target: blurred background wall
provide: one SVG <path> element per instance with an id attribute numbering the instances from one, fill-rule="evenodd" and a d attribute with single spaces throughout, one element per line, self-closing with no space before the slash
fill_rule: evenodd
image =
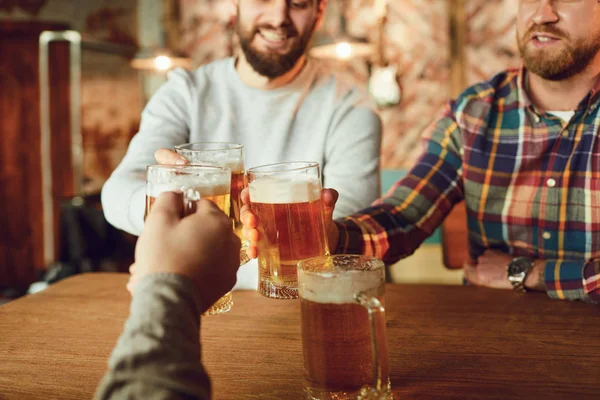
<path id="1" fill-rule="evenodd" d="M 81 136 L 83 155 L 81 182 L 77 186 L 72 161 L 71 131 L 70 52 L 67 43 L 54 43 L 49 46 L 50 114 L 51 136 L 50 140 L 51 188 L 47 190 L 42 177 L 45 170 L 42 152 L 40 99 L 41 93 L 39 45 L 39 34 L 45 30 L 61 31 L 71 29 L 80 32 L 85 41 L 106 42 L 134 55 L 139 43 L 138 26 L 138 2 L 127 0 L 0 0 L 0 224 L 3 228 L 0 233 L 0 299 L 4 288 L 26 289 L 29 284 L 38 279 L 52 261 L 88 256 L 95 245 L 97 254 L 103 251 L 101 240 L 107 239 L 106 230 L 94 208 L 98 203 L 93 199 L 86 207 L 80 207 L 82 194 L 97 199 L 103 184 L 125 153 L 130 140 L 137 130 L 143 105 L 139 74 L 129 66 L 130 58 L 118 52 L 81 49 L 81 101 L 77 112 L 81 117 Z M 63 233 L 67 225 L 74 227 L 68 236 Z M 93 230 L 103 237 L 88 235 Z M 46 212 L 47 203 L 51 211 Z"/>
<path id="2" fill-rule="evenodd" d="M 515 42 L 514 23 L 518 0 L 390 0 L 385 31 L 385 53 L 389 63 L 397 65 L 403 100 L 397 106 L 380 109 L 384 125 L 383 166 L 388 169 L 407 168 L 421 151 L 418 145 L 421 134 L 452 93 L 451 66 L 451 50 L 454 46 L 449 23 L 459 7 L 464 7 L 465 35 L 464 41 L 463 86 L 478 82 L 505 68 L 519 65 Z M 236 53 L 238 46 L 234 32 L 235 8 L 229 0 L 0 0 L 0 19 L 53 21 L 67 23 L 74 29 L 109 42 L 146 47 L 156 45 L 163 30 L 169 45 L 181 50 L 191 57 L 195 67 Z M 87 151 L 98 153 L 89 155 L 89 176 L 104 176 L 110 167 L 103 158 L 115 159 L 121 156 L 123 145 L 136 130 L 141 106 L 139 83 L 126 63 L 117 63 L 107 57 L 91 54 L 84 58 L 83 97 L 84 129 Z M 347 29 L 353 36 L 373 40 L 375 19 L 373 12 L 373 0 L 329 0 L 325 23 L 317 38 L 334 37 L 340 32 L 339 14 L 343 13 L 347 21 Z M 352 63 L 338 63 L 334 66 L 359 83 L 367 85 L 368 77 L 365 68 Z M 165 11 L 174 6 L 179 8 L 178 14 Z M 119 107 L 120 100 L 129 107 Z M 104 85 L 111 80 L 114 85 Z M 175 16 L 179 21 L 170 21 Z"/>
<path id="3" fill-rule="evenodd" d="M 84 179 L 85 191 L 89 193 L 97 192 L 124 155 L 129 141 L 136 132 L 138 127 L 142 108 L 141 92 L 138 75 L 129 65 L 129 60 L 122 56 L 100 52 L 83 50 L 82 55 L 82 76 L 81 97 L 82 131 L 84 150 Z M 139 42 L 138 27 L 138 1 L 132 0 L 0 0 L 0 20 L 62 23 L 80 32 L 86 37 L 126 46 L 137 47 Z"/>
<path id="4" fill-rule="evenodd" d="M 397 106 L 381 109 L 380 113 L 384 122 L 383 167 L 387 169 L 402 169 L 410 166 L 420 152 L 419 141 L 421 134 L 452 93 L 451 64 L 451 51 L 454 45 L 464 48 L 463 78 L 462 86 L 469 85 L 487 78 L 496 72 L 519 63 L 515 40 L 514 24 L 518 0 L 390 0 L 388 7 L 388 15 L 385 30 L 385 54 L 389 62 L 398 66 L 399 81 L 402 89 L 402 101 Z M 234 33 L 235 10 L 229 0 L 179 0 L 181 11 L 181 37 L 180 48 L 190 55 L 197 65 L 234 54 L 237 49 L 237 42 Z M 354 37 L 362 37 L 373 41 L 375 32 L 373 9 L 373 0 L 329 0 L 325 23 L 316 40 L 325 36 L 334 37 L 340 32 L 339 14 L 343 13 L 348 23 L 347 29 Z M 464 26 L 458 27 L 465 30 L 464 43 L 452 43 L 458 38 L 450 36 L 452 16 L 460 12 L 460 7 L 464 7 Z M 348 71 L 348 75 L 366 86 L 368 78 L 362 67 L 346 63 L 337 63 L 336 68 Z"/>
<path id="5" fill-rule="evenodd" d="M 387 188 L 406 171 L 419 155 L 421 133 L 434 119 L 445 102 L 467 86 L 484 79 L 503 69 L 519 65 L 514 29 L 518 0 L 389 0 L 383 34 L 383 56 L 396 70 L 402 96 L 400 102 L 378 109 L 384 124 L 382 153 L 383 187 Z M 164 47 L 180 51 L 191 58 L 194 67 L 237 53 L 238 43 L 235 33 L 235 8 L 229 0 L 0 0 L 0 21 L 14 31 L 14 23 L 51 24 L 79 31 L 86 40 L 103 41 L 135 52 L 141 49 Z M 83 187 L 86 195 L 97 195 L 103 183 L 122 158 L 132 136 L 136 133 L 144 103 L 166 78 L 164 74 L 135 71 L 128 56 L 83 49 L 82 56 L 81 106 L 83 153 Z M 39 105 L 34 102 L 14 102 L 12 93 L 28 93 L 28 99 L 39 99 L 37 80 L 36 36 L 32 36 L 32 61 L 24 61 L 23 68 L 12 66 L 12 70 L 0 66 L 0 116 L 11 129 L 1 132 L 0 145 L 4 160 L 0 160 L 1 203 L 15 201 L 13 186 L 24 179 L 15 175 L 12 159 L 39 158 L 39 154 L 28 154 L 24 151 L 9 159 L 13 139 L 30 138 L 28 145 L 39 148 L 39 125 L 23 126 L 10 122 L 10 115 L 25 124 L 29 120 L 39 118 Z M 39 218 L 41 214 L 16 216 L 7 213 L 0 216 L 3 227 L 0 248 L 0 287 L 15 283 L 22 284 L 32 280 L 34 270 L 46 268 L 39 250 L 42 237 Z M 374 0 L 329 0 L 324 26 L 314 37 L 315 44 L 335 39 L 344 34 L 372 44 L 377 38 L 377 17 L 374 10 Z M 368 85 L 371 68 L 364 60 L 332 61 L 330 67 L 358 84 Z M 60 178 L 54 183 L 64 185 L 54 192 L 56 232 L 58 236 L 59 205 L 63 199 L 75 195 Z M 68 109 L 54 114 L 60 129 L 53 130 L 54 140 L 69 138 Z M 51 102 L 68 106 L 70 100 L 59 92 L 51 93 Z M 65 147 L 54 155 L 56 163 L 68 163 L 69 149 Z M 2 49 L 19 50 L 18 40 L 5 48 L 0 41 L 0 56 L 6 64 L 12 58 L 2 54 Z M 14 70 L 23 72 L 20 83 L 14 81 Z M 28 194 L 33 201 L 40 196 L 34 189 Z M 68 65 L 68 53 L 63 52 L 62 64 Z M 40 167 L 32 164 L 34 177 Z"/>

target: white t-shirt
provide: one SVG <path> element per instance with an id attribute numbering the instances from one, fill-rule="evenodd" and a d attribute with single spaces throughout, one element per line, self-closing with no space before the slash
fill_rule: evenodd
<path id="1" fill-rule="evenodd" d="M 547 111 L 547 113 L 557 117 L 561 119 L 566 123 L 570 122 L 575 113 L 575 111 Z"/>
<path id="2" fill-rule="evenodd" d="M 142 232 L 145 195 L 145 167 L 155 163 L 154 152 L 160 148 L 170 148 L 183 143 L 205 141 L 236 142 L 244 145 L 245 168 L 286 161 L 316 161 L 320 163 L 323 177 L 323 185 L 338 190 L 340 195 L 334 214 L 336 218 L 353 213 L 370 205 L 380 194 L 379 162 L 380 158 L 381 123 L 366 92 L 343 82 L 315 60 L 310 60 L 293 82 L 279 89 L 263 90 L 250 87 L 242 82 L 235 69 L 235 58 L 228 58 L 211 63 L 191 72 L 180 69 L 171 72 L 168 80 L 150 100 L 143 113 L 139 132 L 132 140 L 126 155 L 104 186 L 102 192 L 102 203 L 106 219 L 116 227 L 136 235 Z"/>

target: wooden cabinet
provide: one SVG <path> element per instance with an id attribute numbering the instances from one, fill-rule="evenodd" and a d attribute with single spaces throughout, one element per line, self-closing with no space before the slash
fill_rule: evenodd
<path id="1" fill-rule="evenodd" d="M 39 50 L 38 40 L 40 33 L 45 30 L 63 30 L 69 27 L 58 24 L 5 21 L 0 22 L 0 286 L 25 288 L 38 277 L 38 272 L 45 267 L 43 250 L 44 246 L 42 196 L 42 177 L 40 119 Z M 69 48 L 65 43 L 52 44 L 50 51 L 51 123 L 52 127 L 51 150 L 54 219 L 53 224 L 56 233 L 60 199 L 67 198 L 73 195 L 73 181 L 70 155 L 71 151 L 69 124 Z"/>

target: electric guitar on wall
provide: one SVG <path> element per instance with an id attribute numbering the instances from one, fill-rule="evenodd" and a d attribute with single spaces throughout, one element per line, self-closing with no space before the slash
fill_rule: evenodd
<path id="1" fill-rule="evenodd" d="M 376 102 L 378 106 L 382 107 L 394 105 L 398 104 L 401 99 L 401 89 L 398 82 L 397 77 L 398 72 L 397 65 L 388 63 L 385 57 L 385 36 L 385 25 L 387 17 L 387 0 L 376 0 L 374 4 L 375 13 L 377 18 L 376 22 L 377 32 L 375 36 L 374 53 L 371 76 L 369 80 L 369 90 Z"/>

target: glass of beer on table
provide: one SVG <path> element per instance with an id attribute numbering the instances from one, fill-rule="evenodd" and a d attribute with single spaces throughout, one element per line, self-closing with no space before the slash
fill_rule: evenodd
<path id="1" fill-rule="evenodd" d="M 251 208 L 257 219 L 257 226 L 260 236 L 257 244 L 259 269 L 259 293 L 267 297 L 279 299 L 298 299 L 297 278 L 297 264 L 301 260 L 329 253 L 327 242 L 321 197 L 321 180 L 319 164 L 314 162 L 289 162 L 250 168 L 247 173 Z"/>
<path id="2" fill-rule="evenodd" d="M 230 200 L 231 172 L 229 168 L 210 165 L 177 166 L 165 165 L 149 165 L 147 169 L 147 183 L 145 217 L 148 215 L 157 197 L 164 192 L 172 191 L 183 193 L 183 215 L 188 215 L 196 211 L 198 201 L 202 198 L 210 200 L 216 204 L 225 214 L 230 215 Z M 220 299 L 206 311 L 204 315 L 212 315 L 224 313 L 230 310 L 233 304 L 232 295 L 230 291 Z"/>
<path id="3" fill-rule="evenodd" d="M 382 260 L 358 255 L 334 255 L 318 257 L 302 261 L 298 265 L 298 281 L 301 304 L 301 326 L 305 381 L 305 393 L 308 399 L 392 399 L 389 377 L 385 314 L 384 308 L 385 268 Z"/>
<path id="4" fill-rule="evenodd" d="M 241 221 L 240 211 L 242 204 L 241 197 L 241 193 L 245 186 L 244 164 L 243 157 L 243 146 L 239 144 L 222 142 L 198 142 L 175 146 L 175 151 L 186 159 L 191 165 L 200 164 L 213 164 L 218 166 L 230 168 L 232 172 L 231 180 L 230 203 L 230 215 L 233 221 L 234 230 L 236 234 L 242 241 L 242 247 L 240 253 L 240 265 L 246 264 L 250 260 L 245 252 L 250 242 L 242 235 L 243 225 Z"/>

